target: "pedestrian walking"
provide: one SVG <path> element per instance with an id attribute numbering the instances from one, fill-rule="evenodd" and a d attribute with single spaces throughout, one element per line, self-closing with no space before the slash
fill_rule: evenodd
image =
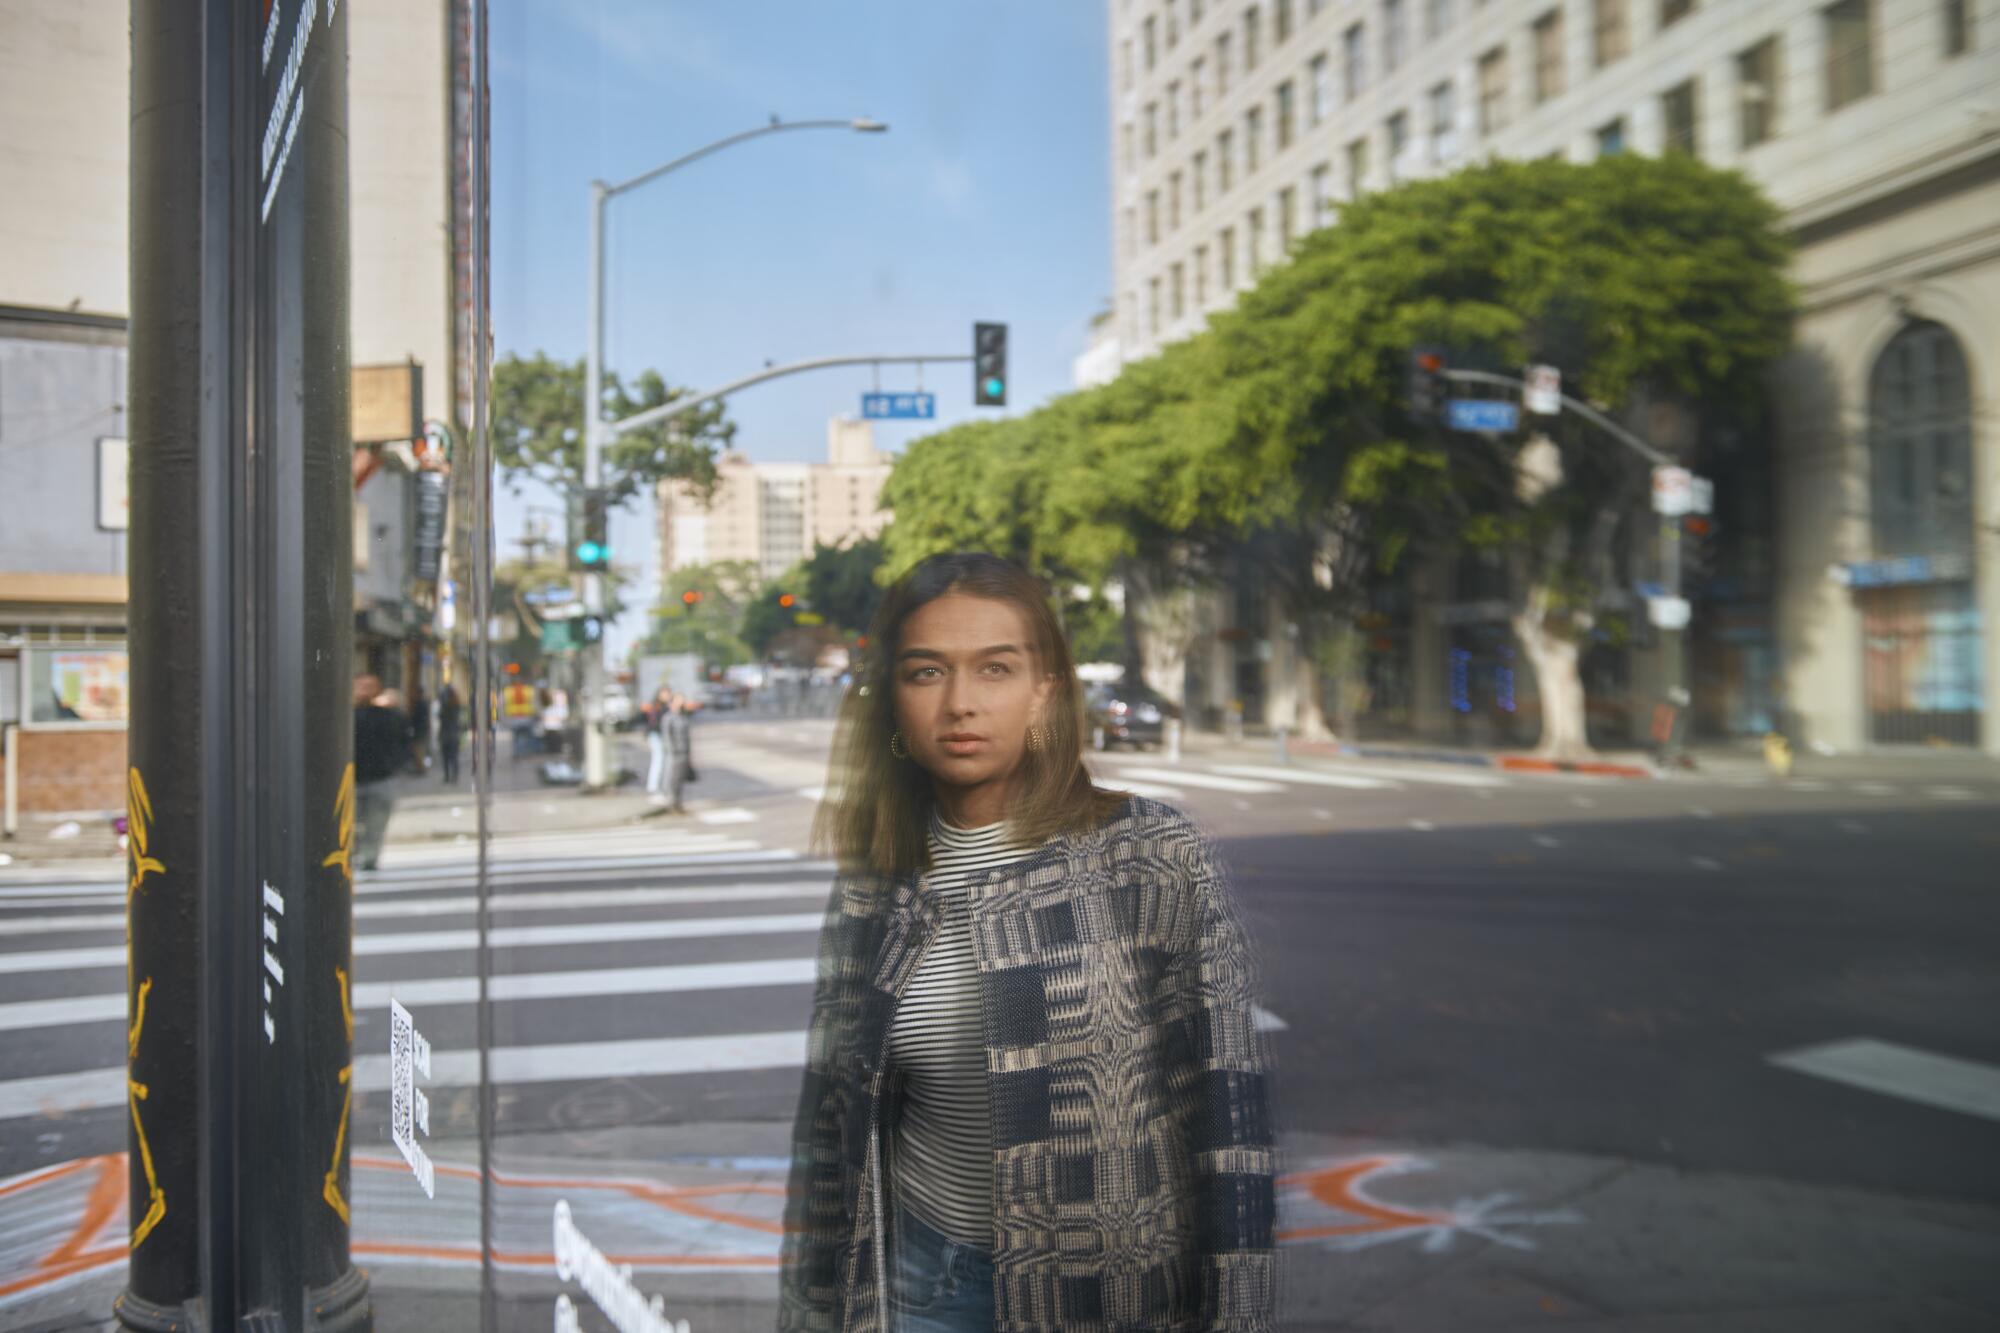
<path id="1" fill-rule="evenodd" d="M 463 720 L 463 705 L 454 686 L 447 684 L 443 687 L 438 704 L 438 730 L 437 743 L 444 784 L 451 785 L 457 782 Z"/>
<path id="2" fill-rule="evenodd" d="M 653 699 L 646 704 L 643 717 L 649 754 L 649 763 L 646 784 L 646 795 L 656 803 L 664 802 L 663 785 L 665 780 L 668 758 L 664 730 L 668 715 L 672 712 L 674 693 L 664 686 L 657 690 Z"/>
<path id="3" fill-rule="evenodd" d="M 389 783 L 407 759 L 407 723 L 400 711 L 402 700 L 398 692 L 382 689 L 378 676 L 364 672 L 354 679 L 354 795 L 355 841 L 350 865 L 356 870 L 375 869 L 394 804 Z"/>
<path id="4" fill-rule="evenodd" d="M 428 770 L 432 707 L 420 684 L 413 688 L 408 705 L 407 718 L 410 770 L 420 774 Z"/>
<path id="5" fill-rule="evenodd" d="M 694 702 L 685 696 L 677 696 L 672 699 L 662 727 L 662 739 L 667 758 L 666 771 L 666 801 L 670 813 L 685 813 L 684 796 L 686 785 L 694 779 L 691 751 L 691 722 Z"/>
<path id="6" fill-rule="evenodd" d="M 926 559 L 885 596 L 836 736 L 834 793 L 820 806 L 814 836 L 840 867 L 823 929 L 783 1231 L 780 1328 L 928 1333 L 980 1329 L 1269 1330 L 1275 1328 L 1274 1151 L 1263 1043 L 1253 1023 L 1254 966 L 1223 867 L 1209 841 L 1172 806 L 1096 787 L 1083 763 L 1081 698 L 1070 653 L 1041 584 L 1017 565 L 983 553 Z"/>

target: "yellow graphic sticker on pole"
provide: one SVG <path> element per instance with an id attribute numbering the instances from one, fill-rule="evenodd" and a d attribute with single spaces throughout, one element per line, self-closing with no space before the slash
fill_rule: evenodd
<path id="1" fill-rule="evenodd" d="M 355 812 L 355 767 L 351 762 L 345 766 L 335 802 L 338 847 L 323 859 L 322 867 L 339 866 L 351 890 L 353 878 L 351 860 Z"/>
<path id="2" fill-rule="evenodd" d="M 149 854 L 153 810 L 143 778 L 136 766 L 128 768 L 127 817 L 127 839 L 130 867 L 126 905 L 126 946 L 128 965 L 127 992 L 133 994 L 132 1021 L 128 1031 L 128 1101 L 149 1196 L 148 1209 L 131 1230 L 129 1247 L 136 1250 L 167 1213 L 164 1193 L 159 1184 L 138 1104 L 149 1096 L 149 1087 L 131 1077 L 130 1064 L 136 1061 L 146 1013 L 146 1002 L 154 981 L 148 976 L 132 991 L 130 912 L 132 901 L 149 874 L 165 874 L 166 868 L 161 860 Z"/>
<path id="3" fill-rule="evenodd" d="M 339 1071 L 338 1080 L 344 1090 L 343 1105 L 330 1165 L 323 1182 L 323 1197 L 345 1224 L 350 1222 L 350 1208 L 340 1190 L 338 1181 L 351 1109 L 352 1097 L 352 1059 Z M 351 1054 L 354 1024 L 349 977 L 345 969 L 335 968 L 335 974 L 340 991 L 343 1020 Z"/>

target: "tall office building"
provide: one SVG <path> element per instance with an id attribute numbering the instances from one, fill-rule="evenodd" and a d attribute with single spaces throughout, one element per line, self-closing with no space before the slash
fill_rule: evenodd
<path id="1" fill-rule="evenodd" d="M 1844 748 L 1925 740 L 2000 750 L 1990 706 L 2000 675 L 2000 428 L 1993 423 L 1993 370 L 2000 357 L 2000 7 L 1989 0 L 1348 0 L 1109 0 L 1115 327 L 1078 372 L 1085 380 L 1197 330 L 1311 228 L 1338 224 L 1341 206 L 1358 195 L 1497 155 L 1521 158 L 1682 151 L 1746 173 L 1776 201 L 1798 246 L 1793 274 L 1802 301 L 1796 348 L 1774 385 L 1775 435 L 1768 443 L 1762 588 L 1712 611 L 1701 668 L 1722 730 L 1753 731 L 1789 713 L 1808 738 Z M 1416 615 L 1418 714 L 1448 694 L 1437 668 L 1456 650 Z"/>

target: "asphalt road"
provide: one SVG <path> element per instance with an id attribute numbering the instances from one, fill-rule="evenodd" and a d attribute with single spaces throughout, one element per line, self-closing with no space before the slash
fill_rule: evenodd
<path id="1" fill-rule="evenodd" d="M 1978 1110 L 2000 1070 L 1999 783 L 1861 777 L 1780 785 L 1755 777 L 1573 781 L 1431 765 L 1305 759 L 1283 767 L 1266 748 L 1192 751 L 1178 767 L 1153 754 L 1098 757 L 1102 780 L 1177 801 L 1220 841 L 1263 958 L 1282 1128 L 1288 1135 L 1524 1154 L 1559 1153 L 1952 1204 L 2000 1205 L 2000 1104 Z M 544 1167 L 735 1152 L 752 1168 L 792 1122 L 817 925 L 831 874 L 805 847 L 828 729 L 821 721 L 707 718 L 697 734 L 697 814 L 506 838 L 496 845 L 494 1027 L 503 1161 Z M 122 1088 L 122 884 L 11 868 L 0 881 L 0 1182 L 125 1147 L 130 1122 Z M 355 1154 L 384 1160 L 368 1188 L 409 1191 L 386 1132 L 387 997 L 402 999 L 434 1049 L 431 1149 L 441 1162 L 472 1159 L 470 904 L 464 846 L 439 838 L 396 844 L 357 894 Z M 1861 1038 L 1890 1053 L 1876 1090 L 1773 1063 L 1774 1056 Z M 0 1199 L 0 1252 L 30 1255 L 67 1237 L 12 1234 L 30 1214 Z M 1966 1110 L 1926 1104 L 1952 1077 Z M 1926 1056 L 1963 1061 L 1938 1075 Z M 465 1241 L 439 1222 L 437 1243 Z"/>

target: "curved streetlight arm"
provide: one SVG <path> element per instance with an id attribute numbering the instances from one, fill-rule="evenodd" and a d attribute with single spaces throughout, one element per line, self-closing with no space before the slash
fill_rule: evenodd
<path id="1" fill-rule="evenodd" d="M 1560 394 L 1560 400 L 1565 406 L 1645 457 L 1657 466 L 1674 466 L 1674 460 L 1594 408 L 1566 394 Z M 1446 378 L 1455 381 L 1502 386 L 1525 390 L 1524 382 L 1517 378 L 1481 371 L 1447 369 L 1442 372 Z"/>
<path id="2" fill-rule="evenodd" d="M 744 141 L 780 131 L 808 129 L 850 129 L 859 132 L 879 132 L 887 129 L 886 125 L 860 118 L 847 119 L 819 119 L 788 122 L 776 121 L 725 137 L 625 181 L 613 184 L 597 181 L 592 185 L 605 199 L 627 192 L 700 159 Z"/>
<path id="3" fill-rule="evenodd" d="M 917 364 L 974 361 L 971 355 L 888 356 L 856 356 L 851 355 L 813 358 L 765 369 L 722 385 L 651 408 L 619 421 L 606 423 L 605 430 L 614 439 L 626 433 L 665 421 L 706 404 L 762 382 L 794 374 L 834 367 L 888 363 Z"/>

